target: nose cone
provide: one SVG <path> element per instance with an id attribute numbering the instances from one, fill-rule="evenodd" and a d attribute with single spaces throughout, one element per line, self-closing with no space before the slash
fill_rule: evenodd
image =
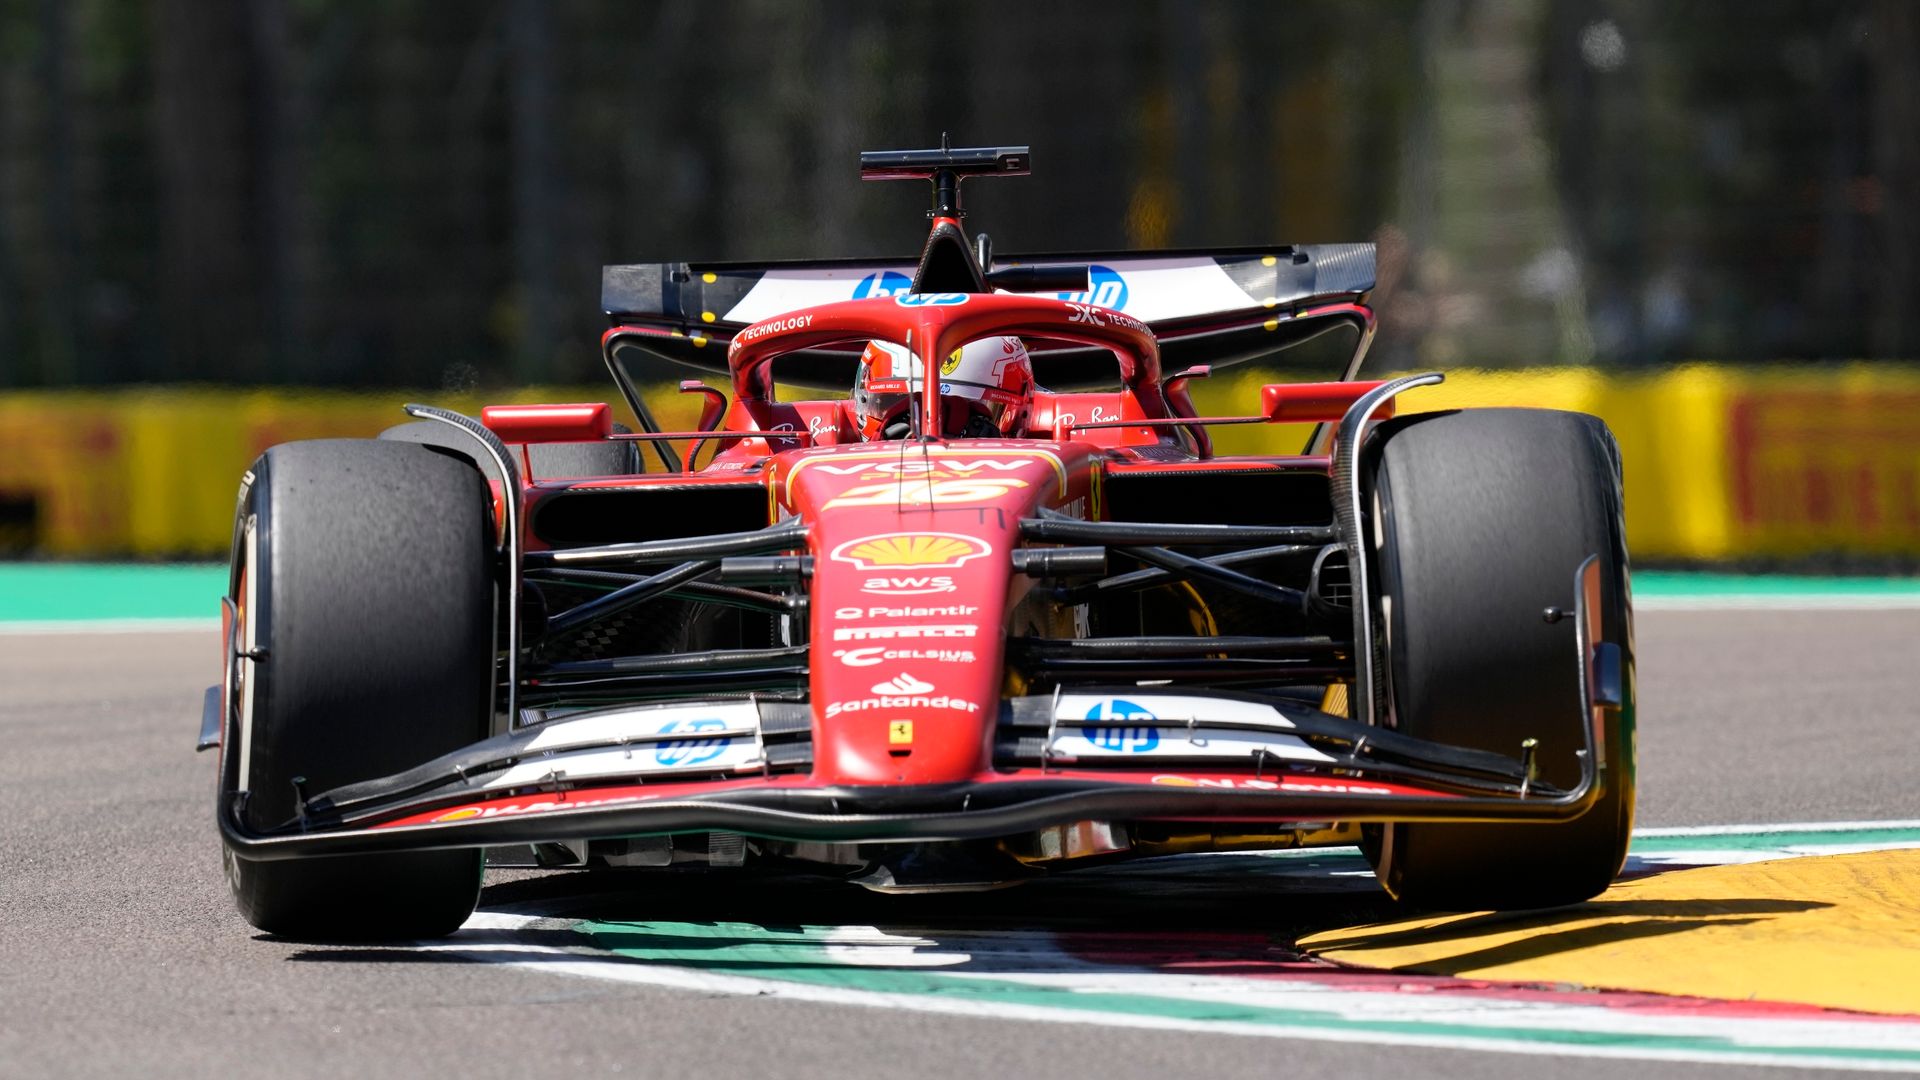
<path id="1" fill-rule="evenodd" d="M 1003 630 L 1008 603 L 1025 583 L 1011 574 L 1009 553 L 1018 542 L 1020 520 L 1065 491 L 1068 472 L 1054 451 L 999 443 L 931 446 L 896 442 L 877 449 L 800 456 L 776 482 L 787 505 L 813 522 L 811 694 L 814 712 L 815 776 L 826 783 L 927 784 L 964 780 L 989 767 L 1002 687 Z"/>

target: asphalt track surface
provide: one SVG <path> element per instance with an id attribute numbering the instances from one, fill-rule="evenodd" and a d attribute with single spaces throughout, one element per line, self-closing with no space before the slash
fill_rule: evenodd
<path id="1" fill-rule="evenodd" d="M 1627 1077 L 1728 1074 L 1730 1066 L 1266 1038 L 904 1011 L 564 977 L 528 964 L 483 963 L 423 949 L 331 947 L 268 939 L 246 927 L 227 899 L 211 818 L 211 757 L 191 754 L 201 692 L 217 668 L 213 633 L 2 635 L 0 639 L 0 1076 L 513 1076 L 545 1075 L 927 1077 L 1060 1074 L 1126 1078 L 1262 1075 L 1500 1077 Z M 1648 611 L 1639 619 L 1642 826 L 1920 818 L 1911 727 L 1920 693 L 1920 611 L 1761 611 Z M 1284 934 L 1389 917 L 1381 898 L 1365 887 L 1293 895 L 1232 877 L 1121 890 L 1063 879 L 999 893 L 925 898 L 875 896 L 851 888 L 676 877 L 584 880 L 584 875 L 494 871 L 482 906 L 495 909 L 568 899 L 591 918 L 741 920 L 773 927 L 824 922 L 1111 928 L 1170 938 L 1228 927 Z"/>

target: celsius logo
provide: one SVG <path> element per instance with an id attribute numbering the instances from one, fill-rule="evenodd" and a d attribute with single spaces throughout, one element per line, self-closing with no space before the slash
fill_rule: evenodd
<path id="1" fill-rule="evenodd" d="M 966 304 L 970 296 L 965 293 L 908 293 L 895 295 L 896 304 L 907 307 L 930 306 L 956 306 Z"/>
<path id="2" fill-rule="evenodd" d="M 1100 749 L 1124 753 L 1146 753 L 1156 748 L 1160 742 L 1158 729 L 1152 726 L 1158 719 L 1151 711 L 1135 703 L 1120 699 L 1108 699 L 1097 704 L 1087 712 L 1085 719 L 1102 725 L 1088 728 L 1083 732 L 1086 739 Z M 1132 726 L 1143 721 L 1143 726 Z"/>
<path id="3" fill-rule="evenodd" d="M 887 297 L 905 294 L 911 289 L 911 280 L 904 275 L 893 271 L 887 271 L 868 275 L 860 280 L 853 294 L 853 299 L 866 299 L 872 297 Z"/>
<path id="4" fill-rule="evenodd" d="M 837 650 L 832 654 L 847 666 L 860 667 L 877 666 L 885 662 L 905 660 L 950 663 L 973 664 L 976 658 L 972 650 L 960 649 L 943 649 L 891 648 L 871 646 L 845 650 Z"/>
<path id="5" fill-rule="evenodd" d="M 1062 292 L 1057 294 L 1057 298 L 1064 301 L 1083 303 L 1114 310 L 1124 310 L 1129 297 L 1129 289 L 1124 278 L 1110 267 L 1092 264 L 1089 268 L 1089 292 Z"/>
<path id="6" fill-rule="evenodd" d="M 877 694 L 923 694 L 933 690 L 933 685 L 919 680 L 906 672 L 893 679 L 877 684 L 871 688 L 871 692 Z"/>

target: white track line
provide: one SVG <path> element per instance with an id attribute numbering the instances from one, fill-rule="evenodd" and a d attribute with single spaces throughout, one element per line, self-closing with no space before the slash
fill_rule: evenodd
<path id="1" fill-rule="evenodd" d="M 1781 1024 L 1771 1020 L 1738 1022 L 1686 1019 L 1680 1023 L 1687 1034 L 1739 1039 L 1741 1048 L 1723 1051 L 1505 1038 L 1495 1035 L 1402 1033 L 1380 1028 L 1324 1028 L 1311 1023 L 1224 1021 L 959 999 L 711 973 L 679 966 L 612 958 L 590 947 L 560 948 L 517 941 L 511 931 L 548 921 L 537 915 L 482 911 L 469 920 L 458 938 L 421 944 L 422 949 L 549 973 L 718 994 L 768 996 L 819 1003 L 999 1019 L 1379 1045 L 1412 1046 L 1502 1053 L 1903 1072 L 1916 1071 L 1911 1062 L 1785 1052 L 1801 1026 L 1816 1026 L 1840 1037 L 1834 1051 L 1920 1048 L 1920 1031 L 1896 1025 L 1839 1020 Z M 1457 1022 L 1472 1017 L 1477 1003 L 1457 999 L 1429 1002 L 1417 995 L 1366 991 L 1331 991 L 1305 986 L 1291 992 L 1277 986 L 1261 988 L 1285 997 L 1284 1007 L 1320 1012 L 1339 1019 L 1421 1020 L 1419 1013 L 1438 1010 L 1428 1021 Z M 1663 1025 L 1657 1019 L 1594 1006 L 1547 1006 L 1490 1001 L 1481 1022 L 1631 1038 Z M 1193 991 L 1170 986 L 1160 992 L 1119 984 L 1075 986 L 1071 991 L 1096 996 L 1103 992 L 1186 998 Z M 982 976 L 1038 985 L 1047 978 L 997 972 Z"/>
<path id="2" fill-rule="evenodd" d="M 150 618 L 0 621 L 0 635 L 31 636 L 65 634 L 112 634 L 190 632 L 217 632 L 222 622 L 217 618 Z"/>

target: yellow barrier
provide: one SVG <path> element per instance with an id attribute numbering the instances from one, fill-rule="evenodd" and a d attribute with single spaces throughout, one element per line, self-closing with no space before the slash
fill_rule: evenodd
<path id="1" fill-rule="evenodd" d="M 1796 557 L 1829 553 L 1860 555 L 1920 554 L 1920 367 L 1853 364 L 1813 369 L 1744 369 L 1698 364 L 1641 375 L 1614 376 L 1579 368 L 1451 372 L 1443 385 L 1409 391 L 1401 401 L 1403 412 L 1421 412 L 1469 406 L 1521 406 L 1569 409 L 1597 414 L 1611 426 L 1623 450 L 1629 547 L 1640 558 L 1707 560 L 1754 557 Z M 1243 413 L 1257 398 L 1259 375 L 1247 372 L 1195 390 L 1195 401 L 1202 413 Z M 1298 449 L 1305 434 L 1280 427 L 1215 428 L 1221 452 Z"/>
<path id="2" fill-rule="evenodd" d="M 1452 372 L 1443 386 L 1410 391 L 1401 404 L 1406 412 L 1491 404 L 1589 411 L 1606 419 L 1620 441 L 1625 462 L 1629 543 L 1639 558 L 1716 559 L 1825 553 L 1920 555 L 1920 368 L 1860 364 L 1817 369 L 1749 370 L 1695 364 L 1647 375 L 1609 376 L 1587 368 Z M 227 543 L 239 473 L 266 447 L 289 439 L 369 436 L 406 419 L 398 404 L 412 397 L 475 414 L 484 401 L 475 395 L 157 389 L 113 392 L 43 391 L 0 394 L 0 551 L 28 548 L 53 556 L 218 556 Z M 1228 372 L 1195 385 L 1196 404 L 1204 414 L 1243 414 L 1258 402 L 1258 374 Z M 1292 451 L 1304 444 L 1304 426 L 1215 428 L 1221 453 Z M 485 398 L 495 402 L 607 400 L 606 388 L 538 388 Z M 662 391 L 649 398 L 668 427 L 693 427 L 698 400 Z"/>
<path id="3" fill-rule="evenodd" d="M 111 392 L 39 391 L 0 394 L 0 523 L 0 552 L 29 550 L 50 556 L 218 557 L 229 546 L 238 478 L 267 446 L 298 439 L 368 437 L 409 419 L 399 407 L 406 400 L 423 400 L 473 414 L 486 403 L 605 400 L 605 388 L 537 388 L 495 395 L 258 390 L 162 389 Z M 652 399 L 662 423 L 690 428 L 697 422 L 697 402 L 672 393 Z"/>

